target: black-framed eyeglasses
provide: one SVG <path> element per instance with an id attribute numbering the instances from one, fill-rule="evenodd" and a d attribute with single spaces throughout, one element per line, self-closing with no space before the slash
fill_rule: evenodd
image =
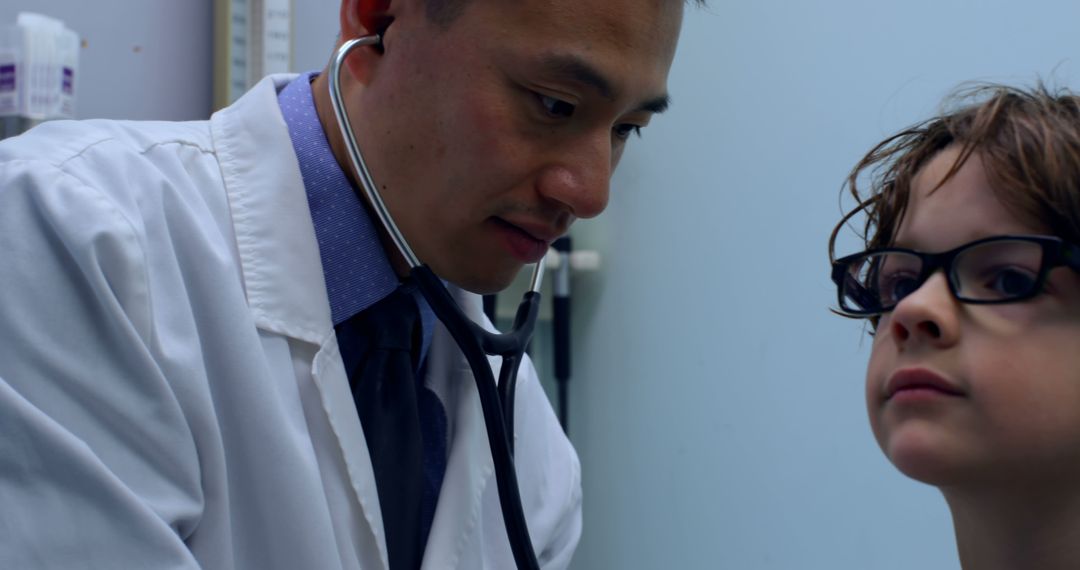
<path id="1" fill-rule="evenodd" d="M 977 240 L 948 251 L 937 253 L 926 253 L 904 248 L 885 248 L 866 251 L 838 259 L 832 263 L 832 280 L 837 284 L 840 311 L 846 315 L 854 317 L 873 317 L 892 310 L 903 298 L 915 291 L 938 269 L 944 270 L 951 293 L 959 301 L 975 304 L 994 304 L 1018 302 L 1040 294 L 1050 269 L 1060 266 L 1067 266 L 1080 272 L 1080 246 L 1049 236 L 1004 235 Z"/>

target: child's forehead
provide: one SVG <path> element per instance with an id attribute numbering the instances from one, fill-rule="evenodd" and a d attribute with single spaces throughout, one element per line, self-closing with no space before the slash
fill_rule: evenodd
<path id="1" fill-rule="evenodd" d="M 994 190 L 983 154 L 977 149 L 966 149 L 958 143 L 953 143 L 928 158 L 912 177 L 908 191 L 908 209 L 963 209 L 965 201 L 980 198 L 985 194 L 994 194 Z"/>
<path id="2" fill-rule="evenodd" d="M 991 183 L 981 154 L 977 151 L 970 154 L 954 173 L 953 169 L 962 153 L 959 147 L 947 147 L 929 160 L 913 177 L 906 210 L 897 232 L 894 245 L 928 251 L 943 251 L 977 239 L 999 235 L 1022 235 L 1042 233 L 1039 227 L 1024 220 L 1003 202 Z"/>

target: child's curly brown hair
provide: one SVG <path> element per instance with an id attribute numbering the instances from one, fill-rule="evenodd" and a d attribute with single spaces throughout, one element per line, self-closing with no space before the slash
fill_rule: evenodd
<path id="1" fill-rule="evenodd" d="M 954 175 L 973 153 L 978 153 L 982 160 L 990 183 L 998 198 L 1021 219 L 1046 227 L 1051 234 L 1073 243 L 1080 243 L 1080 96 L 1064 89 L 1052 91 L 1040 82 L 1034 88 L 1025 89 L 993 84 L 981 84 L 955 93 L 949 100 L 954 110 L 915 125 L 882 141 L 861 159 L 848 176 L 845 187 L 855 198 L 857 205 L 843 216 L 829 237 L 829 261 L 836 260 L 835 246 L 838 234 L 848 222 L 861 213 L 866 217 L 861 236 L 867 249 L 891 246 L 906 211 L 912 181 L 917 172 L 939 152 L 952 145 L 959 145 L 958 158 L 938 187 Z M 865 191 L 858 186 L 859 179 L 869 175 L 869 186 Z"/>

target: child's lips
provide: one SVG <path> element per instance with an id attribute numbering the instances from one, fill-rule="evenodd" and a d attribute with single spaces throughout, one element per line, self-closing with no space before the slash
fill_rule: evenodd
<path id="1" fill-rule="evenodd" d="M 964 390 L 941 375 L 927 368 L 919 367 L 909 367 L 897 370 L 889 378 L 884 387 L 884 399 L 888 401 L 897 398 L 911 399 L 913 398 L 922 399 L 940 397 L 966 397 Z"/>

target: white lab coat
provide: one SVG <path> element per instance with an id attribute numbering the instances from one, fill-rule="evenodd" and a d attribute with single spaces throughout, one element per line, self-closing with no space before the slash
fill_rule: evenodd
<path id="1" fill-rule="evenodd" d="M 320 259 L 298 166 L 275 96 L 290 76 L 266 78 L 238 102 L 200 123 L 54 122 L 0 145 L 0 568 L 380 569 L 386 567 L 386 551 L 374 477 L 332 327 Z M 423 564 L 424 569 L 512 568 L 513 564 L 503 524 L 481 410 L 467 365 L 441 325 L 434 333 L 426 381 L 442 398 L 448 412 L 450 439 L 448 465 Z M 530 363 L 525 362 L 517 392 L 516 461 L 522 497 L 533 544 L 544 568 L 566 568 L 581 531 L 580 464 L 560 429 Z M 474 318 L 482 319 L 476 295 L 454 292 Z"/>

